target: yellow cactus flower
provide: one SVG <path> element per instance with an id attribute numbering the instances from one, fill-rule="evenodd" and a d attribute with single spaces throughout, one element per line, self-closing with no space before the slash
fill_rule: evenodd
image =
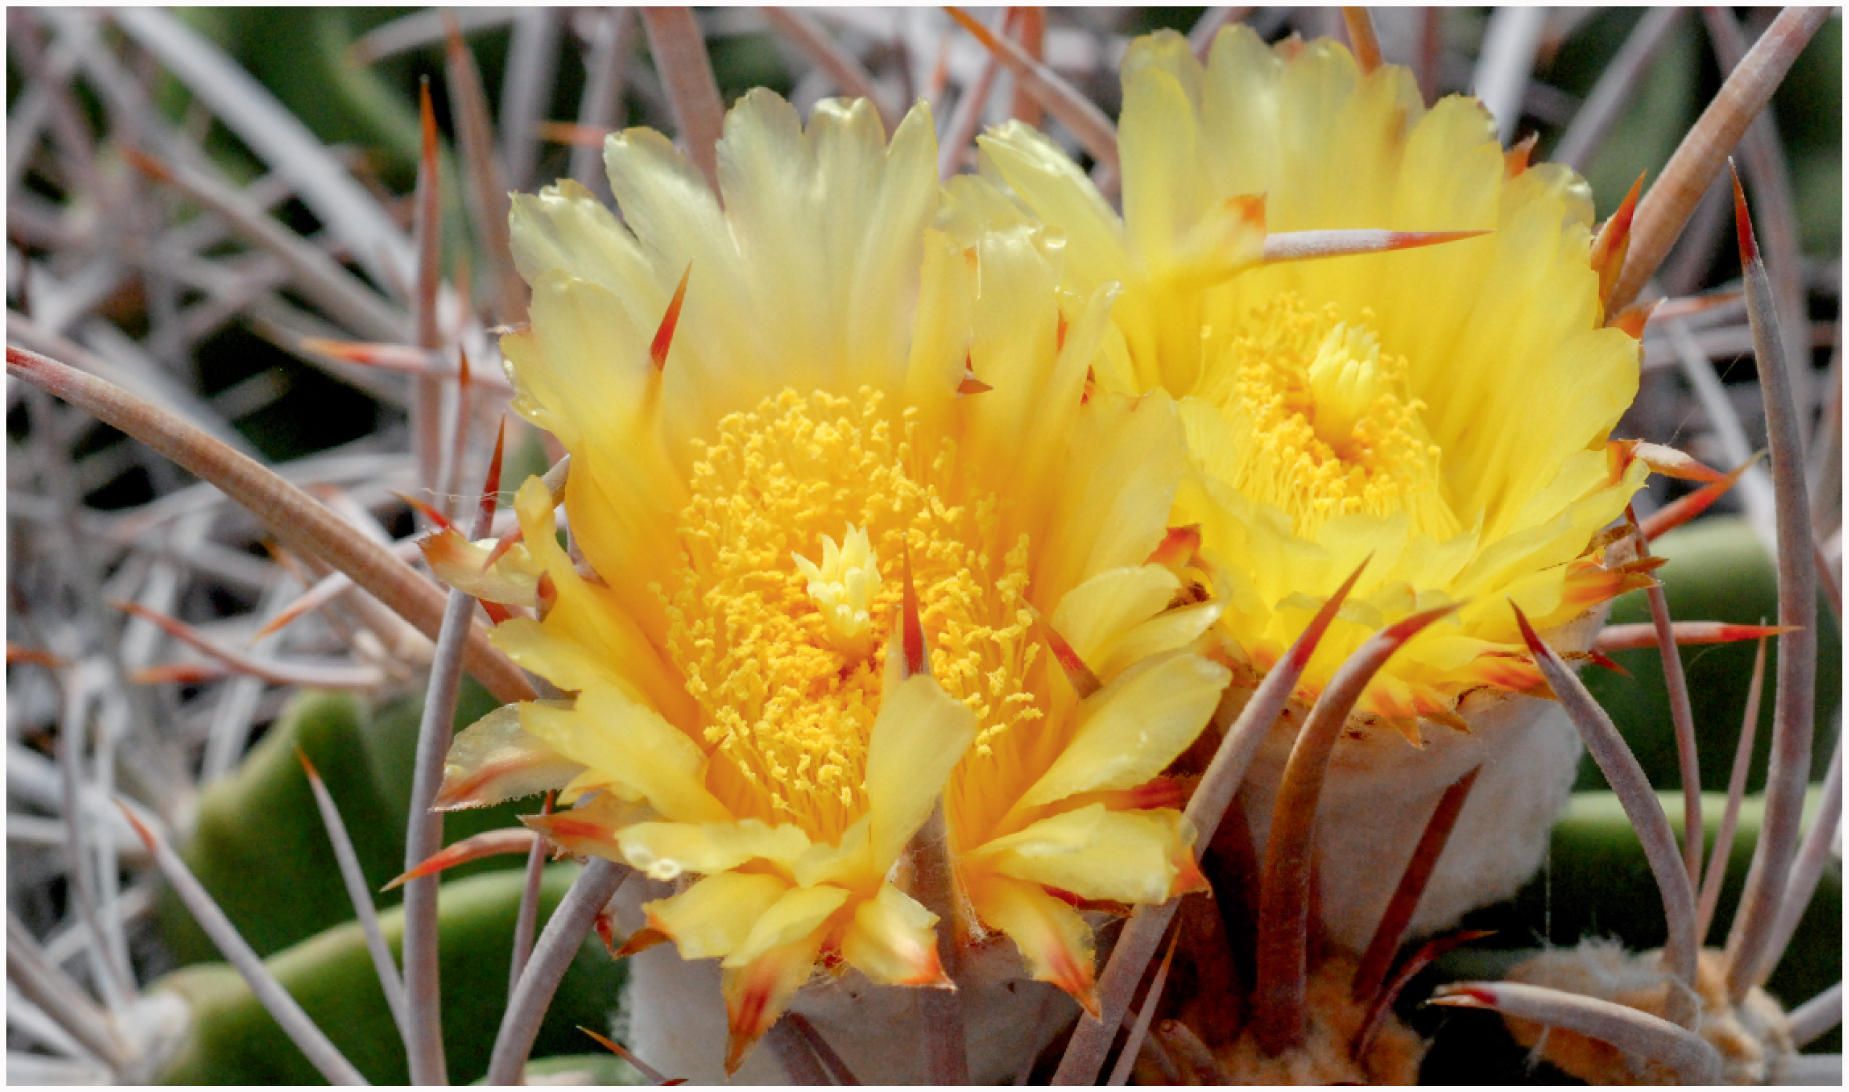
<path id="1" fill-rule="evenodd" d="M 1125 285 L 1097 386 L 1132 393 L 1161 388 L 1178 398 L 1198 479 L 1178 503 L 1173 522 L 1201 525 L 1203 552 L 1228 597 L 1221 627 L 1242 663 L 1268 670 L 1332 591 L 1366 559 L 1367 569 L 1302 679 L 1300 698 L 1313 699 L 1338 664 L 1385 622 L 1442 604 L 1464 604 L 1397 654 L 1358 706 L 1419 740 L 1419 717 L 1457 724 L 1458 698 L 1476 689 L 1537 689 L 1507 602 L 1512 598 L 1543 627 L 1560 626 L 1643 579 L 1599 565 L 1595 537 L 1640 486 L 1645 466 L 1606 449 L 1609 434 L 1638 389 L 1639 340 L 1605 322 L 1599 270 L 1592 267 L 1591 201 L 1583 181 L 1561 166 L 1526 167 L 1525 153 L 1503 153 L 1482 104 L 1456 95 L 1427 110 L 1407 69 L 1387 65 L 1363 74 L 1343 46 L 1326 40 L 1269 47 L 1243 25 L 1220 32 L 1205 66 L 1171 33 L 1136 40 L 1123 60 L 1122 219 L 1047 138 L 1013 123 L 983 138 L 984 172 L 1067 237 L 1066 284 L 1079 292 L 1109 280 Z M 1482 236 L 1425 248 L 1309 261 L 1261 263 L 1264 232 L 1323 230 L 1486 231 Z M 975 184 L 964 186 L 965 206 L 994 220 L 998 203 Z"/>
<path id="2" fill-rule="evenodd" d="M 1169 521 L 1200 536 L 1195 570 L 1225 608 L 1215 632 L 1235 673 L 1231 702 L 1255 685 L 1347 577 L 1363 570 L 1249 769 L 1239 798 L 1261 848 L 1298 724 L 1342 662 L 1381 626 L 1442 605 L 1459 609 L 1419 632 L 1375 677 L 1350 718 L 1316 808 L 1321 932 L 1341 949 L 1367 947 L 1431 812 L 1448 787 L 1475 768 L 1482 772 L 1410 924 L 1414 935 L 1446 927 L 1470 909 L 1511 895 L 1538 865 L 1583 753 L 1577 735 L 1546 694 L 1513 621 L 1512 599 L 1570 656 L 1589 650 L 1610 597 L 1649 582 L 1648 570 L 1603 533 L 1643 482 L 1649 453 L 1608 437 L 1638 389 L 1639 313 L 1607 316 L 1604 296 L 1624 258 L 1630 203 L 1594 237 L 1589 190 L 1574 173 L 1501 148 L 1482 104 L 1457 95 L 1426 108 L 1407 69 L 1386 65 L 1364 73 L 1340 43 L 1290 40 L 1270 48 L 1245 26 L 1221 30 L 1204 65 L 1175 34 L 1135 40 L 1123 60 L 1124 105 L 1119 125 L 1122 216 L 1047 138 L 1013 122 L 981 138 L 981 175 L 953 180 L 947 230 L 966 234 L 1008 223 L 1043 223 L 1064 236 L 1062 283 L 1076 293 L 1112 281 L 1123 286 L 1091 385 L 1097 391 L 1163 391 L 1178 399 L 1192 465 Z M 1465 233 L 1436 245 L 1315 259 L 1314 232 Z"/>
<path id="3" fill-rule="evenodd" d="M 1067 294 L 1031 229 L 1001 229 L 964 248 L 932 228 L 940 199 L 931 115 L 916 108 L 887 142 L 869 103 L 821 103 L 806 130 L 782 98 L 754 90 L 730 112 L 717 150 L 722 202 L 661 134 L 638 129 L 610 138 L 605 157 L 623 222 L 569 181 L 513 202 L 515 259 L 532 288 L 531 327 L 502 342 L 520 413 L 558 438 L 572 457 L 563 495 L 573 552 L 556 541 L 553 497 L 533 478 L 516 499 L 526 552 L 497 564 L 506 583 L 529 571 L 537 617 L 513 617 L 493 630 L 495 644 L 566 695 L 495 714 L 457 737 L 441 802 L 466 807 L 555 784 L 572 809 L 531 822 L 564 848 L 622 861 L 680 890 L 645 907 L 649 926 L 688 959 L 720 959 L 734 1066 L 813 974 L 855 969 L 877 984 L 942 984 L 934 915 L 906 892 L 908 845 L 941 799 L 959 879 L 959 937 L 994 929 L 1014 939 L 1036 976 L 1085 995 L 1091 978 L 1090 930 L 1074 901 L 1156 902 L 1198 882 L 1183 820 L 1158 775 L 1201 731 L 1230 673 L 1187 648 L 1218 616 L 1165 565 L 1151 562 L 1185 468 L 1182 427 L 1169 397 L 1081 396 L 1108 323 L 1111 289 Z M 1044 648 L 1039 616 L 1101 684 L 1081 695 Z"/>

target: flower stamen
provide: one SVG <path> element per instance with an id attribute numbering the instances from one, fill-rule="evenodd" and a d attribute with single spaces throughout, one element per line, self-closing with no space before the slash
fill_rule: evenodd
<path id="1" fill-rule="evenodd" d="M 879 711 L 887 646 L 902 618 L 900 581 L 882 578 L 879 560 L 909 555 L 932 676 L 980 717 L 979 749 L 1012 723 L 1042 715 L 1025 675 L 1034 655 L 1025 606 L 1028 555 L 1024 539 L 996 565 L 986 544 L 996 539 L 997 503 L 991 495 L 952 505 L 946 498 L 955 447 L 942 443 L 929 460 L 919 457 L 913 414 L 889 415 L 878 392 L 863 389 L 858 399 L 788 391 L 720 420 L 714 440 L 700 444 L 693 461 L 691 503 L 681 514 L 679 536 L 688 563 L 674 589 L 660 589 L 667 610 L 669 654 L 701 711 L 701 731 L 734 786 L 726 801 L 739 813 L 774 822 L 798 821 L 818 840 L 834 840 L 864 812 L 866 748 Z M 822 543 L 819 564 L 797 552 Z"/>
<path id="2" fill-rule="evenodd" d="M 1440 449 L 1432 442 L 1421 416 L 1425 404 L 1407 395 L 1407 360 L 1383 351 L 1365 308 L 1358 321 L 1344 321 L 1333 304 L 1314 311 L 1294 294 L 1284 293 L 1252 311 L 1248 322 L 1227 334 L 1218 348 L 1226 360 L 1195 393 L 1217 406 L 1234 431 L 1242 456 L 1232 462 L 1240 491 L 1291 516 L 1297 534 L 1309 538 L 1329 519 L 1355 514 L 1385 515 L 1408 510 L 1416 528 L 1443 541 L 1462 529 L 1440 489 Z"/>

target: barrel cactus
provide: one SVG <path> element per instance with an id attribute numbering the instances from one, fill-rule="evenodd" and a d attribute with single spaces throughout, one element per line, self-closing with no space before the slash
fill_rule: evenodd
<path id="1" fill-rule="evenodd" d="M 9 1080 L 76 1083 L 1332 1083 L 1789 1083 L 1840 1079 L 1840 351 L 1811 314 L 1837 305 L 1840 140 L 1807 120 L 1840 109 L 1840 15 L 1824 10 L 1608 13 L 1539 9 L 1214 9 L 1178 28 L 1154 13 L 625 9 L 302 12 L 12 11 L 9 164 Z M 1753 379 L 1715 369 L 1750 352 Z"/>

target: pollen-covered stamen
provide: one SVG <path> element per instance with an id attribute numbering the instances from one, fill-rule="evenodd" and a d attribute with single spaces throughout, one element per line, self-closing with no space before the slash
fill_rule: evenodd
<path id="1" fill-rule="evenodd" d="M 791 555 L 795 566 L 807 580 L 807 593 L 826 622 L 828 638 L 834 647 L 850 657 L 865 657 L 874 647 L 873 619 L 872 614 L 881 585 L 877 557 L 866 530 L 850 524 L 839 545 L 831 536 L 823 535 L 823 558 L 820 566 L 797 553 Z"/>
<path id="2" fill-rule="evenodd" d="M 1193 394 L 1218 407 L 1231 428 L 1237 455 L 1228 464 L 1240 492 L 1291 515 L 1297 534 L 1312 537 L 1326 521 L 1345 515 L 1409 513 L 1417 530 L 1445 540 L 1463 530 L 1441 491 L 1440 452 L 1423 423 L 1424 403 L 1409 394 L 1407 360 L 1385 350 L 1373 329 L 1371 310 L 1345 321 L 1333 305 L 1312 311 L 1294 294 L 1284 293 L 1252 312 L 1249 321 L 1225 338 L 1218 350 L 1226 359 Z"/>
<path id="3" fill-rule="evenodd" d="M 955 447 L 941 441 L 923 450 L 914 413 L 888 414 L 879 393 L 863 389 L 856 398 L 788 391 L 720 421 L 712 438 L 695 446 L 690 505 L 681 514 L 679 537 L 686 564 L 670 586 L 658 588 L 668 619 L 667 649 L 700 713 L 699 733 L 710 748 L 718 790 L 739 815 L 800 824 L 816 840 L 833 841 L 864 813 L 866 748 L 881 705 L 887 655 L 902 655 L 912 671 L 926 671 L 979 718 L 977 752 L 1042 710 L 1025 680 L 1037 650 L 1024 609 L 1029 557 L 1026 539 L 1000 540 L 998 503 L 992 495 L 952 492 Z M 888 567 L 907 562 L 914 574 L 915 641 L 905 641 L 905 582 Z"/>

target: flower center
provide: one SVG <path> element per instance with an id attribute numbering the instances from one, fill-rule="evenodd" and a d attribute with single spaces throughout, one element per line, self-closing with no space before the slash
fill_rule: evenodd
<path id="1" fill-rule="evenodd" d="M 1344 321 L 1334 304 L 1313 310 L 1289 292 L 1253 309 L 1247 322 L 1224 335 L 1195 395 L 1216 406 L 1231 427 L 1236 450 L 1226 464 L 1237 477 L 1231 482 L 1245 495 L 1287 513 L 1297 535 L 1311 538 L 1326 521 L 1343 515 L 1409 513 L 1415 530 L 1446 540 L 1460 531 L 1459 522 L 1441 493 L 1440 448 L 1433 443 L 1421 417 L 1425 404 L 1407 394 L 1407 361 L 1382 351 L 1367 308 L 1356 323 Z"/>
<path id="2" fill-rule="evenodd" d="M 704 738 L 742 780 L 730 778 L 739 815 L 800 824 L 814 839 L 833 840 L 864 811 L 866 746 L 878 712 L 885 652 L 903 597 L 897 559 L 908 555 L 936 679 L 979 716 L 983 744 L 1010 725 L 1042 715 L 1023 680 L 1036 652 L 1025 600 L 1029 554 L 1025 536 L 1003 552 L 994 495 L 958 489 L 954 445 L 942 441 L 922 450 L 912 410 L 891 419 L 878 392 L 863 389 L 855 400 L 819 392 L 803 397 L 788 389 L 754 408 L 722 419 L 711 442 L 698 441 L 688 504 L 678 524 L 686 565 L 671 588 L 660 588 L 669 620 L 668 651 L 700 708 Z"/>
<path id="3" fill-rule="evenodd" d="M 832 537 L 823 535 L 823 563 L 819 566 L 800 555 L 792 553 L 792 562 L 807 580 L 807 593 L 825 620 L 829 639 L 836 649 L 851 657 L 863 657 L 872 650 L 872 609 L 881 584 L 877 560 L 866 531 L 850 525 L 839 547 Z"/>

